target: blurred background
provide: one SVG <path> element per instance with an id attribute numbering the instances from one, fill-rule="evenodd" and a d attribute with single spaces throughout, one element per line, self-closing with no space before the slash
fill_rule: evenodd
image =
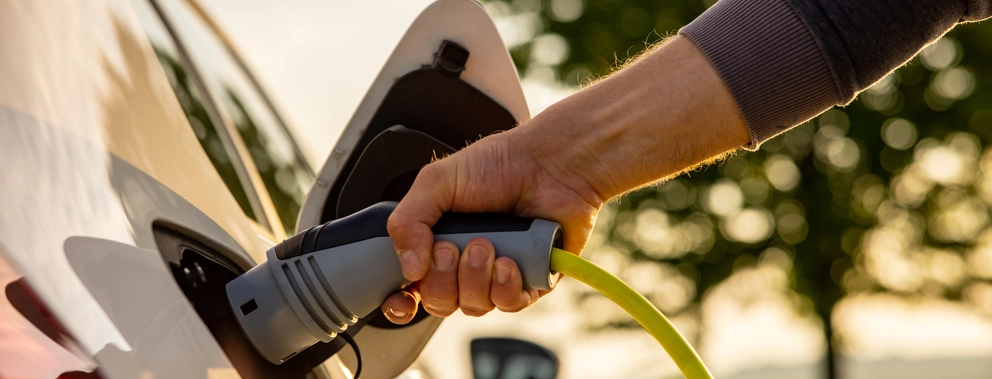
<path id="1" fill-rule="evenodd" d="M 927 378 L 931 377 L 984 378 L 992 376 L 992 175 L 992 49 L 992 21 L 959 26 L 920 53 L 918 57 L 872 86 L 847 107 L 834 109 L 764 144 L 757 153 L 740 153 L 722 163 L 628 195 L 605 206 L 594 235 L 584 255 L 630 283 L 669 316 L 696 347 L 718 378 Z M 277 3 L 270 0 L 202 0 L 234 40 L 287 117 L 312 164 L 319 168 L 387 56 L 428 0 L 354 2 L 322 0 Z M 533 115 L 685 25 L 712 4 L 712 0 L 645 1 L 623 0 L 484 0 L 515 60 Z M 677 378 L 677 370 L 664 351 L 619 308 L 577 282 L 565 280 L 554 293 L 520 314 L 492 314 L 479 319 L 455 315 L 443 324 L 408 377 L 459 378 L 470 377 L 469 340 L 478 337 L 507 336 L 535 342 L 558 354 L 562 378 Z"/>

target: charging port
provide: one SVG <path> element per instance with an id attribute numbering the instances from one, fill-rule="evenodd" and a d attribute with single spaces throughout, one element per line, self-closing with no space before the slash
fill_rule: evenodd
<path id="1" fill-rule="evenodd" d="M 157 245 L 164 261 L 169 267 L 177 284 L 223 350 L 242 378 L 304 378 L 346 344 L 342 339 L 335 339 L 327 343 L 318 343 L 279 365 L 274 365 L 263 358 L 252 346 L 241 330 L 227 301 L 226 284 L 246 271 L 231 258 L 237 255 L 223 253 L 223 249 L 209 246 L 199 241 L 207 241 L 194 233 L 156 224 L 153 229 Z M 241 312 L 248 313 L 258 306 L 250 301 L 238 307 Z M 348 331 L 357 331 L 361 325 L 356 325 Z"/>

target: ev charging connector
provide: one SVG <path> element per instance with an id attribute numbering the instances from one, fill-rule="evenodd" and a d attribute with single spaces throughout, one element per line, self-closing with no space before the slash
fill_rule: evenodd
<path id="1" fill-rule="evenodd" d="M 346 217 L 313 227 L 282 242 L 267 251 L 267 260 L 227 284 L 228 301 L 243 331 L 256 350 L 271 363 L 280 364 L 319 341 L 328 342 L 364 317 L 377 310 L 387 297 L 407 285 L 386 226 L 387 219 L 396 206 L 396 202 L 382 202 Z M 472 238 L 483 237 L 492 242 L 498 255 L 512 258 L 521 270 L 524 288 L 552 290 L 560 276 L 551 269 L 551 249 L 562 247 L 561 226 L 556 222 L 497 214 L 448 213 L 443 216 L 433 228 L 435 239 L 452 242 L 462 250 Z"/>

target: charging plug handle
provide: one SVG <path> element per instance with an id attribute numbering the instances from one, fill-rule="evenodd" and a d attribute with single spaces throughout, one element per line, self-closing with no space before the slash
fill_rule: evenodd
<path id="1" fill-rule="evenodd" d="M 349 216 L 310 228 L 278 244 L 266 252 L 267 260 L 227 284 L 228 299 L 240 326 L 256 349 L 271 363 L 281 364 L 318 341 L 328 342 L 363 317 L 377 310 L 387 297 L 407 285 L 386 226 L 388 218 L 396 206 L 397 202 L 381 202 Z M 466 213 L 446 213 L 433 228 L 435 240 L 452 242 L 462 250 L 472 238 L 481 237 L 493 242 L 497 255 L 512 258 L 521 270 L 524 287 L 545 290 L 553 289 L 559 276 L 551 270 L 551 250 L 562 247 L 562 232 L 559 224 L 548 220 L 524 218 L 502 214 Z"/>

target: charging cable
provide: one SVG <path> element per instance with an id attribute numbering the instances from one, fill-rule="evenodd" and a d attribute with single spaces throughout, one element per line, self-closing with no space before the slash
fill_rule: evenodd
<path id="1" fill-rule="evenodd" d="M 627 312 L 650 334 L 656 339 L 671 357 L 687 379 L 708 379 L 713 377 L 694 349 L 664 315 L 643 296 L 628 285 L 592 262 L 561 249 L 553 248 L 551 256 L 551 269 L 585 283 L 614 302 Z"/>

